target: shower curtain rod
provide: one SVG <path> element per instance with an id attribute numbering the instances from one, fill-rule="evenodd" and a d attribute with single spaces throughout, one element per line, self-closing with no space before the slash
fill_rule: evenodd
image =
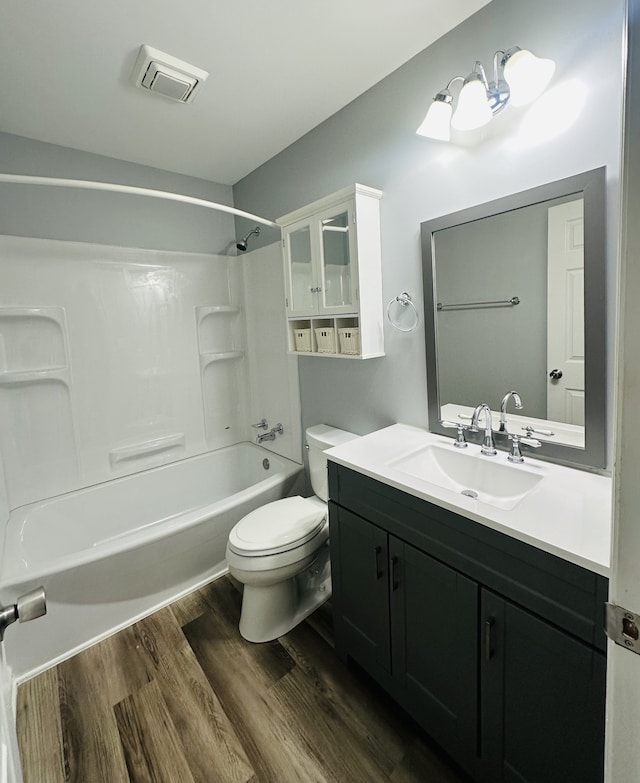
<path id="1" fill-rule="evenodd" d="M 246 218 L 271 227 L 280 228 L 278 224 L 269 220 L 233 207 L 202 199 L 171 192 L 150 189 L 104 182 L 23 175 L 0 173 L 0 183 L 27 184 L 76 188 L 90 190 L 98 190 L 145 196 L 174 201 L 217 210 Z"/>

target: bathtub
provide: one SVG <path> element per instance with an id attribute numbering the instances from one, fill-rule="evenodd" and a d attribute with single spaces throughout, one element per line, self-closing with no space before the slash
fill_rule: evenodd
<path id="1" fill-rule="evenodd" d="M 21 507 L 12 512 L 7 527 L 0 581 L 0 600 L 13 601 L 23 592 L 42 584 L 47 594 L 48 615 L 31 623 L 11 626 L 5 638 L 6 654 L 15 679 L 20 682 L 226 572 L 225 549 L 229 531 L 241 517 L 263 504 L 300 491 L 302 466 L 249 443 L 243 443 Z"/>

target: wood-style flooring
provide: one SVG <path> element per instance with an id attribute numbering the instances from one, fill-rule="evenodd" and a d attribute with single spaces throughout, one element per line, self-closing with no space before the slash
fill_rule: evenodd
<path id="1" fill-rule="evenodd" d="M 17 724 L 25 783 L 319 783 L 327 781 L 350 783 L 461 783 L 466 779 L 443 759 L 415 725 L 363 676 L 351 671 L 338 660 L 330 644 L 330 630 L 320 609 L 313 624 L 305 622 L 275 642 L 255 645 L 241 639 L 237 627 L 242 596 L 226 576 L 19 686 Z"/>

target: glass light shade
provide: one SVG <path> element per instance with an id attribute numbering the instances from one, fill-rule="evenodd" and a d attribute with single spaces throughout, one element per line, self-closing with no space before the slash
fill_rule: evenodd
<path id="1" fill-rule="evenodd" d="M 470 81 L 466 81 L 459 95 L 457 107 L 451 121 L 452 126 L 458 130 L 473 130 L 489 123 L 493 115 L 489 103 L 486 89 L 481 79 L 475 78 Z"/>
<path id="2" fill-rule="evenodd" d="M 445 141 L 450 141 L 450 124 L 452 112 L 452 108 L 451 103 L 440 99 L 434 99 L 428 110 L 424 120 L 415 133 L 436 140 Z"/>
<path id="3" fill-rule="evenodd" d="M 515 106 L 522 106 L 530 103 L 540 96 L 550 82 L 555 70 L 555 62 L 550 59 L 538 58 L 527 50 L 519 50 L 508 57 L 504 66 L 504 77 L 510 87 L 510 103 Z"/>

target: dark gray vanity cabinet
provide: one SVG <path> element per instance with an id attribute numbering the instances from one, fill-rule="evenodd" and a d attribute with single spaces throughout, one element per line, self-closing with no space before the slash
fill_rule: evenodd
<path id="1" fill-rule="evenodd" d="M 340 540 L 340 550 L 350 567 L 341 571 L 341 636 L 346 647 L 361 664 L 379 679 L 391 673 L 390 632 L 390 609 L 388 597 L 388 562 L 389 558 L 388 535 L 384 531 L 361 518 L 341 509 L 335 509 L 341 520 L 337 528 L 337 534 Z"/>
<path id="2" fill-rule="evenodd" d="M 338 553 L 345 567 L 334 570 L 334 599 L 340 604 L 339 614 L 335 618 L 337 648 L 342 657 L 350 656 L 391 692 L 428 729 L 430 734 L 445 747 L 464 751 L 472 764 L 476 755 L 477 729 L 477 626 L 478 585 L 457 572 L 358 516 L 334 505 L 331 515 L 332 554 Z"/>
<path id="3" fill-rule="evenodd" d="M 481 671 L 482 732 L 481 739 L 484 779 L 488 783 L 495 781 L 603 781 L 605 678 L 605 657 L 603 653 L 572 637 L 532 614 L 489 591 L 482 590 L 481 627 L 484 638 Z"/>
<path id="4" fill-rule="evenodd" d="M 601 616 L 607 588 L 607 579 L 509 537 L 343 467 L 330 463 L 330 519 L 336 652 L 344 659 L 351 658 L 369 672 L 474 779 L 488 783 L 599 783 L 603 777 L 605 645 Z"/>

